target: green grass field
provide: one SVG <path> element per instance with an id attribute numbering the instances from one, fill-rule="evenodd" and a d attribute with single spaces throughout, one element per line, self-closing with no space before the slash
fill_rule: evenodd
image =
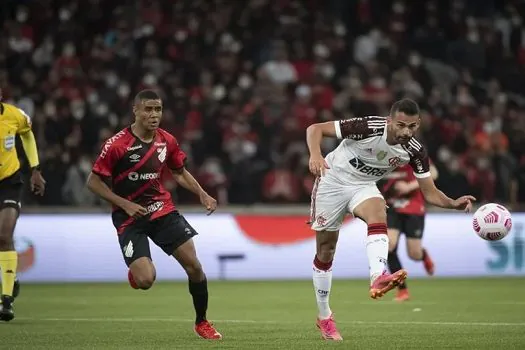
<path id="1" fill-rule="evenodd" d="M 391 301 L 393 295 L 387 295 L 384 301 L 375 301 L 368 298 L 366 281 L 335 280 L 331 297 L 331 301 L 339 329 L 345 339 L 342 343 L 325 343 L 314 325 L 316 310 L 313 288 L 310 281 L 283 282 L 210 282 L 210 306 L 209 317 L 225 337 L 219 343 L 196 338 L 192 330 L 193 311 L 186 283 L 158 283 L 149 291 L 136 291 L 123 284 L 23 285 L 21 294 L 15 305 L 16 317 L 12 322 L 0 324 L 0 349 L 231 349 L 318 349 L 322 348 L 375 349 L 525 349 L 525 279 L 493 279 L 448 280 L 442 279 L 411 280 L 409 285 L 413 300 L 402 304 Z"/>

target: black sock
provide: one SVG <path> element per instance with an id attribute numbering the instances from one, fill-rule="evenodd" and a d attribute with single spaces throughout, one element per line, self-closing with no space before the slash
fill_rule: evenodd
<path id="1" fill-rule="evenodd" d="M 200 282 L 195 282 L 189 281 L 189 291 L 192 296 L 193 300 L 193 304 L 195 309 L 196 315 L 196 319 L 195 323 L 197 324 L 205 320 L 206 320 L 206 313 L 208 306 L 208 297 L 207 280 L 205 277 L 204 280 Z"/>
<path id="2" fill-rule="evenodd" d="M 388 252 L 388 267 L 391 273 L 394 273 L 402 269 L 402 267 L 396 251 L 392 252 Z M 400 284 L 399 284 L 398 288 L 401 289 L 406 289 L 406 283 L 404 282 Z"/>

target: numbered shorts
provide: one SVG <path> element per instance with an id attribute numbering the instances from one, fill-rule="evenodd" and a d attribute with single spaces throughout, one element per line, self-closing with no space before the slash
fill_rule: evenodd
<path id="1" fill-rule="evenodd" d="M 311 204 L 311 214 L 310 221 L 312 229 L 318 231 L 326 230 L 327 231 L 336 231 L 340 229 L 344 218 L 347 213 L 353 214 L 353 212 L 357 206 L 366 200 L 372 198 L 383 198 L 375 183 L 370 183 L 354 185 L 341 185 L 326 180 L 326 177 L 317 178 L 312 191 Z"/>
<path id="2" fill-rule="evenodd" d="M 172 255 L 177 248 L 197 234 L 197 233 L 181 214 L 175 211 L 153 220 L 137 221 L 137 223 L 128 226 L 118 237 L 122 253 L 127 266 L 139 258 L 146 257 L 151 258 L 150 248 L 148 238 L 149 238 L 168 255 Z"/>
<path id="3" fill-rule="evenodd" d="M 399 213 L 392 208 L 387 209 L 387 222 L 388 228 L 400 230 L 400 233 L 404 233 L 407 238 L 418 239 L 422 239 L 423 235 L 424 228 L 425 222 L 425 215 L 415 215 Z"/>
<path id="4" fill-rule="evenodd" d="M 16 209 L 19 213 L 21 206 L 21 201 L 23 186 L 22 178 L 19 171 L 9 177 L 4 179 L 0 181 L 0 210 L 6 208 L 10 207 Z"/>

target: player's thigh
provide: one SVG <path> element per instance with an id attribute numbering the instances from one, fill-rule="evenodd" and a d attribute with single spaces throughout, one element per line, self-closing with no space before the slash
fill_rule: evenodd
<path id="1" fill-rule="evenodd" d="M 119 242 L 125 263 L 131 269 L 133 273 L 141 271 L 145 273 L 152 272 L 151 268 L 152 266 L 154 273 L 154 268 L 151 259 L 151 253 L 147 233 L 143 225 L 130 225 L 123 232 L 118 235 Z M 151 267 L 145 267 L 149 264 Z"/>
<path id="2" fill-rule="evenodd" d="M 323 178 L 317 180 L 312 192 L 310 221 L 312 229 L 319 232 L 338 232 L 347 213 L 347 207 L 351 197 L 344 187 L 327 182 Z"/>
<path id="3" fill-rule="evenodd" d="M 150 237 L 154 243 L 158 246 L 168 255 L 174 256 L 175 258 L 188 273 L 194 270 L 200 270 L 201 266 L 197 256 L 195 247 L 192 238 L 198 234 L 197 232 L 179 212 L 172 212 L 152 222 L 154 229 L 150 233 Z"/>
<path id="4" fill-rule="evenodd" d="M 368 224 L 377 223 L 383 223 L 386 225 L 387 221 L 386 208 L 386 203 L 382 195 L 375 184 L 369 184 L 371 185 L 362 186 L 356 189 L 348 208 L 351 213 L 356 217 L 360 218 Z"/>
<path id="5" fill-rule="evenodd" d="M 394 251 L 397 247 L 402 226 L 400 216 L 394 209 L 390 208 L 387 211 L 387 232 L 389 239 L 389 251 Z"/>
<path id="6" fill-rule="evenodd" d="M 21 206 L 21 202 L 22 184 L 20 183 L 15 184 L 7 183 L 4 181 L 0 182 L 0 249 L 5 248 L 6 245 L 11 246 L 14 231 L 18 219 Z"/>

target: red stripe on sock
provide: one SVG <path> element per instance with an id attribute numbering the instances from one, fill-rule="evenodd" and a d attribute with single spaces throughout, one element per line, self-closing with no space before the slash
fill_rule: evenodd
<path id="1" fill-rule="evenodd" d="M 332 266 L 332 261 L 327 262 L 323 262 L 318 259 L 317 255 L 316 255 L 313 262 L 314 265 L 317 269 L 325 271 L 329 270 Z"/>
<path id="2" fill-rule="evenodd" d="M 368 227 L 368 235 L 383 234 L 387 234 L 387 225 L 382 223 L 378 223 L 374 224 L 369 224 Z"/>

